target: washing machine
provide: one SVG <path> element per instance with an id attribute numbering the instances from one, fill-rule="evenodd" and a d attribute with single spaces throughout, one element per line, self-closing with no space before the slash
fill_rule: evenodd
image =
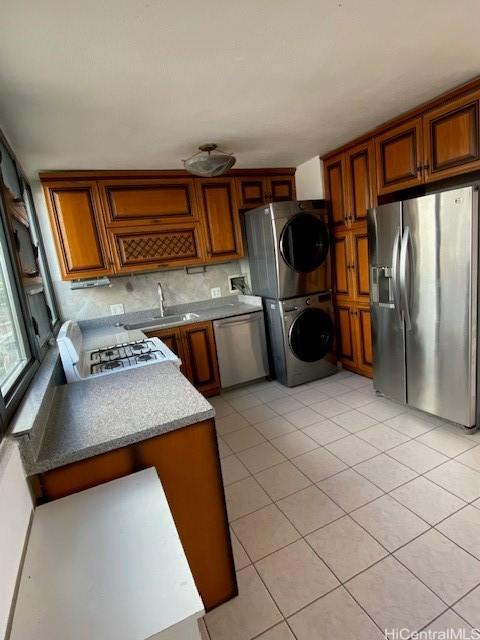
<path id="1" fill-rule="evenodd" d="M 327 202 L 323 200 L 273 202 L 272 203 L 245 213 L 245 227 L 252 288 L 253 294 L 270 299 L 284 299 L 332 289 L 329 224 Z"/>
<path id="2" fill-rule="evenodd" d="M 264 306 L 268 329 L 271 364 L 277 379 L 286 386 L 291 387 L 328 376 L 337 372 L 337 364 L 335 352 L 335 331 L 333 307 L 330 291 L 284 300 L 264 299 Z"/>

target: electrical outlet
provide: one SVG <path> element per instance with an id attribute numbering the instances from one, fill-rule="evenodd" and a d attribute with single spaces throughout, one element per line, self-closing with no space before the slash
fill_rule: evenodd
<path id="1" fill-rule="evenodd" d="M 119 304 L 114 304 L 110 305 L 110 309 L 111 315 L 120 315 L 124 314 L 124 305 L 121 303 L 117 303 Z"/>
<path id="2" fill-rule="evenodd" d="M 211 288 L 211 296 L 212 298 L 216 298 L 221 297 L 221 288 L 219 287 L 214 287 L 216 288 Z"/>

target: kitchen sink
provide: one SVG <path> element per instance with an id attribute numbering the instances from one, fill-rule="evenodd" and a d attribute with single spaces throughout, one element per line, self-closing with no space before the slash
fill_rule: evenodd
<path id="1" fill-rule="evenodd" d="M 161 316 L 155 316 L 133 323 L 124 324 L 124 329 L 129 330 L 156 327 L 168 326 L 168 325 L 191 321 L 198 319 L 200 317 L 197 313 L 187 312 L 189 313 Z"/>

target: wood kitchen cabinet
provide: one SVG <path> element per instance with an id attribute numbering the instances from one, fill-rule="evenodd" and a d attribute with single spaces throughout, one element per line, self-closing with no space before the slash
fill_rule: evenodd
<path id="1" fill-rule="evenodd" d="M 182 372 L 198 390 L 205 396 L 217 395 L 220 391 L 220 380 L 213 327 L 212 322 L 207 321 L 179 327 L 162 329 L 146 332 L 147 336 L 160 338 L 182 361 Z"/>
<path id="2" fill-rule="evenodd" d="M 346 230 L 338 230 L 334 235 L 334 240 L 335 286 L 335 294 L 359 302 L 368 303 L 369 290 L 368 238 L 366 225 L 362 224 Z"/>
<path id="3" fill-rule="evenodd" d="M 340 155 L 329 158 L 324 161 L 324 177 L 326 197 L 329 201 L 330 205 L 331 221 L 333 226 L 343 226 L 347 224 L 346 201 L 345 193 L 346 189 L 345 166 L 345 159 L 344 154 L 338 154 Z"/>
<path id="4" fill-rule="evenodd" d="M 69 181 L 50 182 L 44 185 L 44 190 L 59 263 L 63 279 L 68 280 L 113 275 L 113 263 L 109 245 L 107 241 L 99 193 L 95 181 Z"/>
<path id="5" fill-rule="evenodd" d="M 207 610 L 211 609 L 235 596 L 237 592 L 234 563 L 229 532 L 214 419 L 200 422 L 124 447 L 54 469 L 38 475 L 31 480 L 37 499 L 43 502 L 57 499 L 152 466 L 156 469 L 161 482 L 186 556 L 199 593 Z"/>
<path id="6" fill-rule="evenodd" d="M 336 307 L 336 313 L 338 337 L 337 348 L 339 358 L 345 368 L 366 376 L 372 377 L 373 354 L 372 349 L 371 324 L 370 313 L 369 307 L 365 305 L 351 304 L 347 302 L 337 302 Z"/>
<path id="7" fill-rule="evenodd" d="M 204 231 L 206 239 L 206 251 L 209 262 L 224 262 L 228 260 L 238 259 L 244 256 L 242 233 L 236 199 L 235 183 L 233 178 L 218 178 L 216 179 L 202 179 L 196 180 L 197 197 L 204 224 Z"/>
<path id="8" fill-rule="evenodd" d="M 270 202 L 278 202 L 291 200 L 295 200 L 295 183 L 294 176 L 290 175 L 280 175 L 276 176 L 256 176 L 240 177 L 236 178 L 236 189 L 239 209 L 252 209 L 261 206 Z"/>

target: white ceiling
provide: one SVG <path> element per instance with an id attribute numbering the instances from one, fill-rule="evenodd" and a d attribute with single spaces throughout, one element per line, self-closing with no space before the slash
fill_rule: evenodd
<path id="1" fill-rule="evenodd" d="M 181 168 L 181 159 L 191 154 L 200 143 L 214 141 L 236 154 L 239 166 L 293 166 L 346 141 L 373 126 L 476 75 L 480 70 L 480 48 L 478 40 L 479 0 L 30 0 L 2 0 L 0 18 L 0 123 L 30 176 L 44 169 L 129 168 Z"/>

